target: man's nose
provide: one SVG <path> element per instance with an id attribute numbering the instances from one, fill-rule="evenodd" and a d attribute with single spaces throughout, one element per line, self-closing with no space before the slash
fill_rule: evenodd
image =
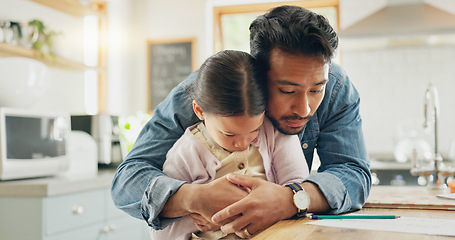
<path id="1" fill-rule="evenodd" d="M 307 117 L 311 112 L 310 104 L 308 98 L 309 97 L 305 94 L 301 94 L 303 95 L 295 99 L 293 105 L 293 109 L 292 109 L 294 112 L 295 113 L 302 117 Z"/>

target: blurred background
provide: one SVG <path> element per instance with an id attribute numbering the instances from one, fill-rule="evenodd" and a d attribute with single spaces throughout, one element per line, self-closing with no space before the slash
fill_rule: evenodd
<path id="1" fill-rule="evenodd" d="M 30 20 L 40 20 L 48 30 L 55 32 L 51 52 L 45 48 L 39 52 L 50 60 L 46 63 L 49 70 L 46 92 L 25 107 L 32 109 L 68 111 L 72 114 L 89 114 L 106 113 L 119 116 L 132 116 L 139 112 L 152 114 L 155 105 L 180 79 L 175 79 L 168 85 L 151 84 L 151 69 L 159 63 L 150 62 L 150 43 L 170 43 L 184 39 L 191 43 L 191 65 L 183 70 L 181 76 L 198 68 L 205 58 L 222 49 L 236 49 L 249 51 L 248 26 L 252 20 L 272 7 L 284 4 L 295 4 L 309 8 L 326 16 L 340 35 L 339 51 L 334 61 L 342 65 L 360 93 L 364 133 L 370 155 L 379 159 L 393 159 L 400 141 L 415 137 L 425 140 L 431 151 L 433 143 L 433 130 L 423 128 L 425 91 L 429 83 L 438 88 L 440 108 L 439 123 L 439 149 L 445 158 L 453 159 L 455 148 L 455 95 L 453 91 L 455 87 L 455 1 L 437 0 L 322 0 L 318 1 L 222 0 L 107 0 L 63 1 L 83 5 L 83 13 L 69 14 L 59 9 L 58 3 L 50 7 L 44 3 L 57 1 L 0 0 L 0 20 L 5 29 L 18 30 L 10 22 L 22 24 L 23 40 L 5 33 L 0 36 L 0 57 L 24 56 L 21 51 L 30 48 Z M 0 77 L 1 84 L 14 84 L 5 72 Z"/>

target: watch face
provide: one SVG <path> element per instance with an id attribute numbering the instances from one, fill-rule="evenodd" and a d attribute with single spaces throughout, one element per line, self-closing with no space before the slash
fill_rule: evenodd
<path id="1" fill-rule="evenodd" d="M 297 208 L 303 210 L 307 209 L 310 203 L 310 198 L 307 192 L 303 191 L 298 191 L 294 196 L 294 202 Z"/>

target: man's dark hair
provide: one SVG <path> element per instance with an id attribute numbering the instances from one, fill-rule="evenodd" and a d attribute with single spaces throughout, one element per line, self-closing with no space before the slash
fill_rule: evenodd
<path id="1" fill-rule="evenodd" d="M 261 69 L 255 58 L 249 54 L 245 52 L 230 50 L 224 50 L 208 58 L 201 66 L 195 83 L 192 88 L 191 96 L 198 104 L 204 112 L 222 116 L 237 116 L 241 115 L 256 116 L 261 114 L 265 111 L 267 103 L 266 78 L 265 71 Z"/>
<path id="2" fill-rule="evenodd" d="M 250 44 L 251 54 L 267 69 L 269 69 L 269 57 L 272 50 L 277 49 L 290 54 L 301 54 L 309 56 L 322 57 L 325 63 L 329 63 L 334 55 L 338 44 L 338 36 L 325 17 L 304 8 L 296 6 L 285 5 L 273 9 L 254 20 L 250 26 Z"/>

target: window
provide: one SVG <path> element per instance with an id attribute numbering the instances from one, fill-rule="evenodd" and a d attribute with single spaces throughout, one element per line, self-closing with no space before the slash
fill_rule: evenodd
<path id="1" fill-rule="evenodd" d="M 308 0 L 304 1 L 282 2 L 273 3 L 253 4 L 246 5 L 226 6 L 214 7 L 213 11 L 214 15 L 214 53 L 226 49 L 241 50 L 246 52 L 250 52 L 249 45 L 249 25 L 256 17 L 266 12 L 270 9 L 282 5 L 294 5 L 301 6 L 323 15 L 328 19 L 333 28 L 337 31 L 339 22 L 338 19 L 339 4 L 338 0 Z"/>

